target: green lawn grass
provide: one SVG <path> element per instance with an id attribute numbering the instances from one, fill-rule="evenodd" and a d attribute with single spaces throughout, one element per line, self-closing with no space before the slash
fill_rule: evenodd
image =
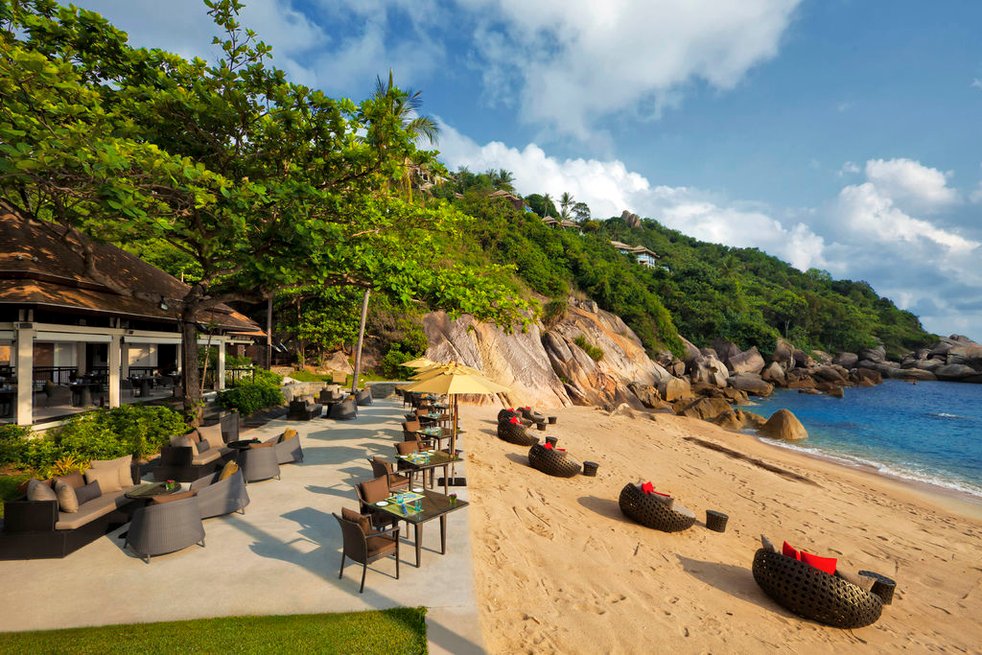
<path id="1" fill-rule="evenodd" d="M 0 633 L 0 653 L 21 655 L 27 653 L 86 655 L 185 653 L 243 654 L 263 653 L 371 655 L 426 654 L 425 607 L 349 613 L 219 618 L 187 621 L 108 626 L 19 633 Z"/>

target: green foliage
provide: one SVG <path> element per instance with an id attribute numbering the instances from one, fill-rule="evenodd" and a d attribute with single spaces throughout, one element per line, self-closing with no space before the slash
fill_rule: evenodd
<path id="1" fill-rule="evenodd" d="M 33 432 L 29 426 L 22 426 L 11 424 L 2 424 L 0 427 L 0 466 L 15 464 L 19 462 L 28 440 Z"/>
<path id="2" fill-rule="evenodd" d="M 282 378 L 276 382 L 271 373 L 267 376 L 257 376 L 256 380 L 242 379 L 234 388 L 219 392 L 217 401 L 220 406 L 227 409 L 237 409 L 244 417 L 266 408 L 281 405 L 286 401 L 280 387 Z"/>
<path id="3" fill-rule="evenodd" d="M 574 339 L 574 343 L 585 352 L 589 357 L 595 361 L 600 361 L 604 355 L 604 350 L 590 343 L 582 333 Z"/>
<path id="4" fill-rule="evenodd" d="M 301 614 L 281 616 L 222 617 L 214 619 L 121 625 L 29 632 L 6 633 L 0 645 L 0 654 L 43 653 L 71 653 L 75 655 L 120 655 L 148 651 L 148 644 L 152 644 L 152 651 L 196 654 L 224 652 L 247 653 L 320 653 L 324 655 L 369 655 L 379 653 L 395 655 L 422 655 L 427 652 L 425 607 L 328 614 Z"/>
<path id="5" fill-rule="evenodd" d="M 166 407 L 139 405 L 125 405 L 112 409 L 101 409 L 75 416 L 62 426 L 51 431 L 58 450 L 57 457 L 51 464 L 63 457 L 70 455 L 82 462 L 87 462 L 93 459 L 110 459 L 130 454 L 138 458 L 145 458 L 158 452 L 172 436 L 185 433 L 190 428 L 180 414 Z"/>
<path id="6" fill-rule="evenodd" d="M 418 356 L 411 353 L 403 352 L 398 345 L 393 345 L 382 359 L 379 365 L 382 375 L 389 379 L 406 379 L 412 375 L 414 371 L 401 365 L 417 357 Z"/>

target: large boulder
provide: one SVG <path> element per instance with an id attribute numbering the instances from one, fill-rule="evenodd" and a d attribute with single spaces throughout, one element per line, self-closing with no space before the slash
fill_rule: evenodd
<path id="1" fill-rule="evenodd" d="M 747 403 L 749 399 L 747 392 L 731 387 L 727 387 L 721 390 L 722 396 L 730 402 L 738 405 Z"/>
<path id="2" fill-rule="evenodd" d="M 828 365 L 817 367 L 811 371 L 812 377 L 818 381 L 830 382 L 841 385 L 848 382 L 848 371 L 843 369 Z"/>
<path id="3" fill-rule="evenodd" d="M 886 359 L 886 352 L 884 347 L 881 345 L 874 348 L 862 348 L 858 354 L 860 360 L 868 360 L 874 362 L 884 362 Z"/>
<path id="4" fill-rule="evenodd" d="M 760 415 L 749 411 L 736 409 L 736 411 L 742 422 L 744 427 L 758 430 L 766 423 L 767 419 Z"/>
<path id="5" fill-rule="evenodd" d="M 685 350 L 683 360 L 687 365 L 694 359 L 700 356 L 700 349 L 683 337 L 679 336 Z"/>
<path id="6" fill-rule="evenodd" d="M 805 368 L 812 368 L 815 364 L 815 360 L 802 350 L 796 348 L 793 352 L 793 357 L 796 367 Z"/>
<path id="7" fill-rule="evenodd" d="M 873 369 L 862 367 L 858 367 L 850 372 L 850 380 L 858 386 L 874 386 L 882 383 L 883 379 L 881 374 L 877 371 Z"/>
<path id="8" fill-rule="evenodd" d="M 712 342 L 712 347 L 719 359 L 729 366 L 730 366 L 730 358 L 739 355 L 741 352 L 739 346 L 731 341 L 717 338 Z"/>
<path id="9" fill-rule="evenodd" d="M 692 397 L 691 384 L 686 379 L 677 377 L 671 377 L 659 383 L 658 391 L 662 399 L 668 402 L 674 402 Z"/>
<path id="10" fill-rule="evenodd" d="M 938 368 L 934 372 L 938 379 L 950 381 L 978 381 L 982 380 L 982 372 L 976 370 L 969 366 L 962 364 L 947 364 Z"/>
<path id="11" fill-rule="evenodd" d="M 906 368 L 902 369 L 897 369 L 895 378 L 898 379 L 912 381 L 933 381 L 938 379 L 936 375 L 930 371 L 917 368 Z"/>
<path id="12" fill-rule="evenodd" d="M 687 369 L 690 379 L 694 383 L 702 383 L 707 384 L 721 388 L 726 386 L 728 371 L 726 367 L 719 359 L 712 355 L 705 355 L 700 353 L 700 355 L 687 363 Z"/>
<path id="13" fill-rule="evenodd" d="M 726 361 L 731 371 L 736 374 L 744 373 L 759 374 L 764 368 L 765 362 L 755 345 L 746 351 L 730 355 Z"/>
<path id="14" fill-rule="evenodd" d="M 786 371 L 795 367 L 794 353 L 795 349 L 793 345 L 782 339 L 778 339 L 772 357 L 773 361 L 778 363 Z"/>
<path id="15" fill-rule="evenodd" d="M 683 401 L 675 405 L 675 412 L 679 415 L 710 421 L 714 419 L 723 412 L 730 411 L 730 406 L 725 399 L 719 398 L 707 398 L 703 397 L 688 402 Z"/>
<path id="16" fill-rule="evenodd" d="M 766 382 L 758 375 L 751 373 L 740 373 L 732 376 L 728 379 L 729 384 L 734 388 L 745 392 L 751 395 L 762 396 L 770 396 L 774 388 L 770 383 Z"/>
<path id="17" fill-rule="evenodd" d="M 761 374 L 762 379 L 775 385 L 781 387 L 786 386 L 787 382 L 786 376 L 783 368 L 776 362 L 772 362 Z"/>
<path id="18" fill-rule="evenodd" d="M 736 411 L 732 409 L 728 409 L 715 417 L 712 422 L 725 429 L 736 431 L 744 428 L 743 423 Z"/>
<path id="19" fill-rule="evenodd" d="M 628 387 L 635 395 L 641 403 L 643 405 L 648 408 L 660 408 L 662 405 L 662 400 L 658 391 L 654 386 L 637 382 L 630 382 Z"/>
<path id="20" fill-rule="evenodd" d="M 859 360 L 858 354 L 846 352 L 839 352 L 833 359 L 833 363 L 848 369 L 853 369 L 857 364 Z"/>
<path id="21" fill-rule="evenodd" d="M 771 416 L 767 421 L 759 430 L 762 435 L 777 439 L 792 441 L 801 440 L 807 438 L 808 434 L 805 428 L 793 413 L 786 409 L 780 409 Z"/>
<path id="22" fill-rule="evenodd" d="M 977 371 L 982 371 L 982 346 L 973 343 L 971 344 L 960 344 L 953 347 L 947 352 L 947 364 L 959 364 L 971 367 Z"/>

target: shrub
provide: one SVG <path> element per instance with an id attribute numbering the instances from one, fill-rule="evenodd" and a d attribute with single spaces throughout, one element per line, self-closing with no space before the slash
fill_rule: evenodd
<path id="1" fill-rule="evenodd" d="M 69 455 L 86 464 L 93 459 L 110 459 L 129 454 L 139 458 L 145 458 L 158 452 L 171 436 L 185 433 L 189 428 L 180 413 L 165 407 L 125 405 L 114 409 L 102 409 L 74 417 L 66 424 L 52 432 L 59 451 L 56 459 Z"/>
<path id="2" fill-rule="evenodd" d="M 410 353 L 403 352 L 398 345 L 393 345 L 382 359 L 379 365 L 379 369 L 384 376 L 389 379 L 406 379 L 414 372 L 402 365 L 402 364 L 415 358 L 415 356 Z"/>
<path id="3" fill-rule="evenodd" d="M 21 426 L 10 424 L 0 425 L 0 465 L 17 464 L 20 460 L 22 453 L 27 446 L 27 441 L 31 434 L 31 428 L 28 426 Z"/>
<path id="4" fill-rule="evenodd" d="M 227 409 L 237 409 L 243 416 L 247 416 L 265 408 L 283 404 L 285 400 L 280 388 L 281 376 L 264 371 L 262 377 L 257 370 L 256 380 L 240 380 L 234 388 L 219 393 L 218 398 L 219 405 Z"/>
<path id="5" fill-rule="evenodd" d="M 604 352 L 601 348 L 594 346 L 588 342 L 585 336 L 581 334 L 573 341 L 576 345 L 586 352 L 589 357 L 595 361 L 599 361 L 604 357 Z"/>

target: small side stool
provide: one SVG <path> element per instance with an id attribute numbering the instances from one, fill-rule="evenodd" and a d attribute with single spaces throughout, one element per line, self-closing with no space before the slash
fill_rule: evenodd
<path id="1" fill-rule="evenodd" d="M 722 533 L 725 532 L 726 526 L 728 519 L 728 515 L 719 511 L 711 510 L 706 510 L 706 527 L 711 530 Z"/>

